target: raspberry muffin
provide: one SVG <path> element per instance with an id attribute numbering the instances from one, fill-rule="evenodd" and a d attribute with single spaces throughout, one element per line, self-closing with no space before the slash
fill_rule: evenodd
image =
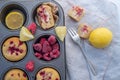
<path id="1" fill-rule="evenodd" d="M 5 73 L 4 80 L 28 80 L 28 78 L 25 72 L 19 69 L 13 69 L 9 70 L 6 74 Z"/>
<path id="2" fill-rule="evenodd" d="M 42 69 L 38 72 L 36 76 L 36 80 L 60 80 L 60 75 L 59 74 L 55 69 L 51 68 L 44 68 Z"/>
<path id="3" fill-rule="evenodd" d="M 80 20 L 83 16 L 85 12 L 84 9 L 78 6 L 74 6 L 68 11 L 68 15 L 73 19 L 76 21 L 80 21 Z"/>
<path id="4" fill-rule="evenodd" d="M 89 38 L 89 36 L 92 31 L 93 30 L 91 26 L 90 26 L 85 23 L 81 24 L 80 24 L 78 28 L 78 33 L 80 37 L 85 39 Z"/>
<path id="5" fill-rule="evenodd" d="M 45 3 L 44 3 L 37 8 L 37 19 L 40 26 L 45 30 L 53 27 L 54 26 L 56 21 L 57 21 L 58 17 L 56 14 L 58 10 L 57 6 L 56 5 L 49 2 Z"/>
<path id="6" fill-rule="evenodd" d="M 20 41 L 18 37 L 11 37 L 6 40 L 5 41 L 2 46 L 2 51 L 3 55 L 7 60 L 12 61 L 18 61 L 24 58 L 27 52 L 27 45 L 23 42 Z"/>

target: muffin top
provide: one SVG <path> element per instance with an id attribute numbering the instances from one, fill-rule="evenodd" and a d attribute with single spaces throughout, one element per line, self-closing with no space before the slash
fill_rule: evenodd
<path id="1" fill-rule="evenodd" d="M 2 51 L 3 55 L 7 60 L 12 61 L 17 61 L 23 59 L 27 52 L 27 47 L 25 43 L 20 41 L 18 37 L 11 37 L 6 40 L 5 41 L 2 46 Z"/>
<path id="2" fill-rule="evenodd" d="M 36 76 L 36 80 L 60 80 L 60 75 L 59 74 L 55 69 L 51 68 L 44 68 L 42 69 L 38 72 Z"/>
<path id="3" fill-rule="evenodd" d="M 25 72 L 19 69 L 13 69 L 9 70 L 6 74 L 5 73 L 4 80 L 28 80 L 28 78 Z"/>

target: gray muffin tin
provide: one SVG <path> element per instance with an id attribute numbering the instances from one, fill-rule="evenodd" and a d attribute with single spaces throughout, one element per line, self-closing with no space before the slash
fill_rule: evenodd
<path id="1" fill-rule="evenodd" d="M 25 21 L 24 26 L 28 26 L 31 23 L 35 21 L 35 12 L 34 12 L 37 7 L 41 4 L 45 2 L 50 2 L 50 1 L 56 4 L 58 4 L 57 5 L 59 9 L 58 13 L 59 19 L 56 24 L 56 26 L 63 26 L 65 25 L 63 9 L 62 8 L 56 1 L 50 0 L 18 0 L 1 0 L 0 3 L 0 48 L 1 46 L 0 51 L 0 80 L 3 80 L 4 74 L 11 69 L 16 68 L 22 69 L 22 70 L 26 72 L 29 78 L 29 80 L 35 80 L 35 77 L 38 71 L 43 68 L 46 67 L 51 67 L 55 69 L 59 72 L 61 80 L 66 80 L 66 64 L 65 47 L 65 41 L 63 42 L 60 41 L 56 35 L 54 29 L 55 27 L 52 28 L 48 30 L 45 30 L 41 29 L 39 25 L 37 25 L 37 30 L 35 34 L 35 39 L 26 42 L 28 49 L 27 54 L 22 60 L 15 62 L 11 62 L 7 60 L 3 57 L 1 49 L 2 47 L 3 42 L 9 37 L 14 36 L 19 36 L 20 29 L 15 30 L 11 30 L 6 27 L 4 19 L 6 14 L 13 9 L 18 9 L 22 11 L 25 15 Z M 60 56 L 57 58 L 50 61 L 45 61 L 37 59 L 34 55 L 33 46 L 32 46 L 37 38 L 38 38 L 43 35 L 51 35 L 51 34 L 56 36 L 57 39 L 60 45 Z M 25 69 L 25 64 L 31 60 L 35 62 L 35 68 L 33 72 L 30 72 Z"/>

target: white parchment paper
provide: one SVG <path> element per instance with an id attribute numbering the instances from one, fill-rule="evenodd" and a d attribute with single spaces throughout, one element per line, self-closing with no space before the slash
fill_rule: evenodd
<path id="1" fill-rule="evenodd" d="M 67 80 L 120 80 L 120 42 L 120 28 L 118 20 L 118 13 L 116 5 L 107 0 L 56 0 L 57 2 L 61 4 L 65 13 L 65 21 L 67 28 L 74 27 L 72 28 L 77 28 L 80 23 L 87 23 L 93 27 L 94 29 L 98 27 L 105 27 L 111 30 L 113 34 L 113 38 L 112 42 L 109 47 L 102 49 L 97 49 L 91 46 L 87 40 L 84 41 L 84 43 L 82 43 L 84 49 L 85 47 L 87 51 L 87 53 L 86 53 L 89 59 L 95 64 L 98 75 L 97 76 L 93 76 L 89 70 L 88 70 L 86 62 L 84 58 L 81 53 L 81 51 L 78 45 L 75 44 L 70 37 L 69 34 L 67 34 L 66 39 L 66 49 L 67 67 Z M 73 21 L 72 19 L 68 17 L 67 13 L 68 11 L 73 5 L 77 5 L 83 7 L 85 10 L 85 16 L 78 22 Z"/>

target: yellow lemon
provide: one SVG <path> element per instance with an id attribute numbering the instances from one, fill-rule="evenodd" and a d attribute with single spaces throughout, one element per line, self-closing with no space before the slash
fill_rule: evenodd
<path id="1" fill-rule="evenodd" d="M 18 11 L 13 11 L 9 13 L 8 14 L 5 19 L 5 22 L 8 28 L 11 29 L 17 29 L 21 27 L 22 27 L 22 26 L 24 22 L 24 14 L 23 16 L 22 12 Z"/>
<path id="2" fill-rule="evenodd" d="M 20 40 L 23 41 L 28 41 L 29 40 L 34 39 L 34 37 L 30 31 L 25 27 L 22 27 L 20 33 Z"/>
<path id="3" fill-rule="evenodd" d="M 67 29 L 66 26 L 57 26 L 55 29 L 55 31 L 57 35 L 61 41 L 64 41 L 64 39 L 66 35 L 67 31 L 65 30 Z"/>
<path id="4" fill-rule="evenodd" d="M 112 39 L 112 32 L 108 29 L 103 27 L 99 27 L 101 28 L 98 28 L 92 31 L 89 38 L 89 41 L 94 47 L 99 48 L 105 48 L 106 47 L 111 43 Z"/>

